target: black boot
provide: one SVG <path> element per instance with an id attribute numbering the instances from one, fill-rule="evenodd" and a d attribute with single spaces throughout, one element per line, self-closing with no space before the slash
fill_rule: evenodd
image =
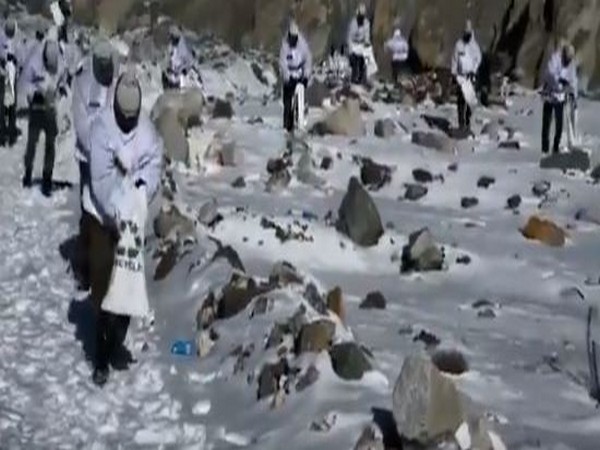
<path id="1" fill-rule="evenodd" d="M 52 175 L 50 174 L 45 174 L 43 175 L 42 184 L 42 194 L 46 197 L 50 197 L 52 192 Z"/>
<path id="2" fill-rule="evenodd" d="M 22 186 L 25 188 L 31 188 L 32 186 L 32 170 L 30 169 L 26 169 L 22 181 Z"/>
<path id="3" fill-rule="evenodd" d="M 96 386 L 102 387 L 107 383 L 109 376 L 109 371 L 108 367 L 96 367 L 93 372 L 92 379 L 92 380 Z"/>

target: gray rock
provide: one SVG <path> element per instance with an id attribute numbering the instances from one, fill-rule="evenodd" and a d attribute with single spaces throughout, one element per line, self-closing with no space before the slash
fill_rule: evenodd
<path id="1" fill-rule="evenodd" d="M 329 97 L 330 93 L 329 88 L 321 81 L 315 78 L 308 87 L 306 91 L 306 100 L 309 107 L 321 108 L 325 99 Z"/>
<path id="2" fill-rule="evenodd" d="M 500 124 L 496 121 L 490 121 L 484 125 L 481 131 L 482 136 L 483 135 L 487 135 L 491 141 L 498 141 L 500 138 Z"/>
<path id="3" fill-rule="evenodd" d="M 364 428 L 356 444 L 355 445 L 354 450 L 385 450 L 384 441 L 382 433 L 380 429 L 376 425 L 372 424 Z"/>
<path id="4" fill-rule="evenodd" d="M 522 200 L 520 196 L 521 195 L 515 194 L 507 199 L 507 208 L 510 209 L 514 210 L 518 208 L 521 204 Z"/>
<path id="5" fill-rule="evenodd" d="M 423 445 L 433 444 L 437 439 L 447 435 L 453 435 L 457 429 L 466 417 L 464 405 L 460 395 L 452 380 L 444 376 L 426 356 L 408 356 L 404 361 L 402 369 L 393 391 L 393 413 L 399 435 L 409 440 L 415 441 Z"/>
<path id="6" fill-rule="evenodd" d="M 424 169 L 417 168 L 412 171 L 413 178 L 419 183 L 429 183 L 433 182 L 433 175 L 428 171 Z"/>
<path id="7" fill-rule="evenodd" d="M 230 102 L 221 99 L 217 99 L 213 108 L 212 118 L 217 119 L 223 118 L 226 119 L 231 119 L 234 114 L 233 108 Z"/>
<path id="8" fill-rule="evenodd" d="M 243 176 L 239 176 L 231 183 L 232 187 L 240 189 L 246 187 L 246 182 Z"/>
<path id="9" fill-rule="evenodd" d="M 315 309 L 319 314 L 326 315 L 327 313 L 327 305 L 314 283 L 310 282 L 306 287 L 303 297 L 307 300 L 311 307 Z"/>
<path id="10" fill-rule="evenodd" d="M 590 175 L 596 184 L 597 183 L 600 181 L 600 164 L 598 164 L 592 171 Z"/>
<path id="11" fill-rule="evenodd" d="M 520 142 L 516 140 L 506 140 L 508 141 L 503 141 L 498 144 L 499 149 L 519 150 L 520 150 L 521 146 Z"/>
<path id="12" fill-rule="evenodd" d="M 217 219 L 218 214 L 218 205 L 216 199 L 212 199 L 201 206 L 198 212 L 197 218 L 199 222 L 206 226 L 212 223 Z"/>
<path id="13" fill-rule="evenodd" d="M 374 129 L 374 135 L 380 138 L 385 139 L 392 137 L 395 134 L 396 128 L 394 121 L 389 118 L 384 119 L 380 119 L 375 122 Z"/>
<path id="14" fill-rule="evenodd" d="M 405 185 L 406 189 L 404 196 L 405 199 L 412 201 L 417 201 L 427 195 L 428 191 L 427 187 L 420 184 L 409 183 Z"/>
<path id="15" fill-rule="evenodd" d="M 547 181 L 543 180 L 542 180 L 535 182 L 532 188 L 532 194 L 538 197 L 542 197 L 545 195 L 550 191 L 551 187 L 551 183 Z"/>
<path id="16" fill-rule="evenodd" d="M 454 375 L 461 375 L 469 370 L 469 365 L 464 355 L 459 350 L 447 350 L 441 349 L 435 351 L 432 356 L 432 361 L 437 368 L 442 372 Z"/>
<path id="17" fill-rule="evenodd" d="M 311 364 L 307 369 L 305 373 L 300 377 L 296 386 L 296 391 L 300 393 L 318 381 L 320 374 L 318 370 L 315 366 Z"/>
<path id="18" fill-rule="evenodd" d="M 364 300 L 363 300 L 359 306 L 360 309 L 386 309 L 386 300 L 382 293 L 378 291 L 368 293 Z"/>
<path id="19" fill-rule="evenodd" d="M 319 352 L 328 350 L 331 346 L 335 331 L 335 324 L 328 320 L 318 320 L 318 321 L 305 324 L 301 329 L 296 341 L 295 348 L 295 353 L 299 355 L 303 353 L 310 352 L 319 353 Z"/>
<path id="20" fill-rule="evenodd" d="M 336 374 L 341 378 L 345 380 L 360 380 L 366 372 L 372 370 L 372 366 L 363 349 L 353 342 L 347 342 L 335 345 L 331 348 L 330 353 L 333 368 Z"/>
<path id="21" fill-rule="evenodd" d="M 586 172 L 590 167 L 590 158 L 587 152 L 580 150 L 575 150 L 575 149 L 567 153 L 563 153 L 553 154 L 544 158 L 540 162 L 540 167 L 543 169 L 556 169 L 564 171 L 569 170 L 576 170 Z"/>
<path id="22" fill-rule="evenodd" d="M 377 245 L 384 231 L 380 216 L 375 203 L 356 177 L 352 177 L 349 182 L 348 188 L 338 212 L 338 219 L 336 227 L 340 232 L 348 236 L 355 244 L 366 247 Z"/>
<path id="23" fill-rule="evenodd" d="M 163 140 L 165 156 L 171 161 L 186 163 L 189 161 L 189 144 L 186 137 L 184 128 L 178 120 L 177 112 L 173 110 L 167 110 L 159 116 L 154 123 L 159 134 Z"/>
<path id="24" fill-rule="evenodd" d="M 231 140 L 224 140 L 221 144 L 219 151 L 219 161 L 221 165 L 231 167 L 242 166 L 244 161 L 243 157 L 243 153 L 239 150 L 235 142 Z"/>
<path id="25" fill-rule="evenodd" d="M 266 364 L 264 365 L 258 378 L 258 386 L 257 399 L 260 400 L 274 395 L 279 389 L 280 379 L 285 375 L 289 373 L 289 366 L 286 359 L 282 358 L 276 364 Z"/>
<path id="26" fill-rule="evenodd" d="M 487 176 L 483 176 L 477 181 L 477 186 L 480 188 L 488 189 L 489 187 L 495 183 L 495 179 L 492 177 Z"/>
<path id="27" fill-rule="evenodd" d="M 453 152 L 454 148 L 454 141 L 446 135 L 439 132 L 421 131 L 414 131 L 412 134 L 412 143 L 417 145 L 447 153 Z"/>
<path id="28" fill-rule="evenodd" d="M 368 158 L 363 158 L 360 175 L 362 183 L 370 189 L 373 190 L 378 190 L 385 185 L 391 183 L 391 168 L 385 165 L 377 163 Z"/>
<path id="29" fill-rule="evenodd" d="M 343 102 L 340 107 L 331 113 L 322 121 L 316 124 L 311 132 L 322 135 L 327 134 L 339 135 L 351 137 L 358 137 L 365 134 L 365 126 L 361 114 L 359 100 L 347 98 Z"/>
<path id="30" fill-rule="evenodd" d="M 171 272 L 178 262 L 179 256 L 177 245 L 170 245 L 164 253 L 163 253 L 155 270 L 154 277 L 154 281 L 161 281 L 165 279 Z"/>
<path id="31" fill-rule="evenodd" d="M 592 206 L 579 209 L 575 215 L 575 220 L 591 223 L 596 225 L 600 225 L 600 206 L 592 205 Z"/>
<path id="32" fill-rule="evenodd" d="M 444 256 L 443 250 L 435 244 L 433 237 L 428 229 L 424 228 L 411 234 L 407 245 L 403 248 L 401 272 L 416 271 L 428 271 L 441 270 L 443 266 Z"/>
<path id="33" fill-rule="evenodd" d="M 154 232 L 157 238 L 163 239 L 170 235 L 172 232 L 182 236 L 195 235 L 195 229 L 194 222 L 189 218 L 183 215 L 175 205 L 171 205 L 167 208 L 162 208 L 154 221 Z"/>
<path id="34" fill-rule="evenodd" d="M 465 209 L 468 209 L 476 206 L 479 204 L 479 200 L 475 197 L 463 197 L 461 200 L 461 207 Z"/>
<path id="35" fill-rule="evenodd" d="M 217 317 L 220 319 L 226 319 L 235 316 L 246 308 L 256 296 L 266 293 L 266 289 L 259 287 L 253 279 L 238 274 L 234 274 L 229 282 L 223 289 L 221 296 L 218 301 L 217 306 Z"/>
<path id="36" fill-rule="evenodd" d="M 286 261 L 278 261 L 273 267 L 269 276 L 269 284 L 274 285 L 280 286 L 284 287 L 290 284 L 303 284 L 303 277 L 298 273 L 296 268 L 290 263 Z"/>
<path id="37" fill-rule="evenodd" d="M 286 169 L 272 174 L 266 184 L 266 189 L 268 192 L 272 192 L 284 189 L 290 184 L 291 180 L 291 176 L 290 172 Z"/>
<path id="38" fill-rule="evenodd" d="M 328 170 L 332 168 L 333 162 L 332 158 L 328 156 L 324 156 L 321 162 L 320 168 L 323 170 Z"/>
<path id="39" fill-rule="evenodd" d="M 296 170 L 296 175 L 298 179 L 301 183 L 307 184 L 316 188 L 322 187 L 326 183 L 323 179 L 314 173 L 312 159 L 309 151 L 305 151 L 300 158 L 297 165 Z"/>

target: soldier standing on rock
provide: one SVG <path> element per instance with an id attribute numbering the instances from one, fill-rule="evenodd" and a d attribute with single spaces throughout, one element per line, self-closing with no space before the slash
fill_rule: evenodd
<path id="1" fill-rule="evenodd" d="M 553 153 L 559 153 L 562 134 L 563 130 L 564 108 L 566 102 L 568 98 L 575 106 L 577 97 L 578 83 L 575 59 L 575 51 L 573 46 L 565 42 L 549 59 L 543 80 L 542 94 L 544 101 L 543 112 L 542 135 L 542 153 L 549 153 L 550 135 L 550 128 L 553 114 L 555 118 L 555 132 L 553 146 Z"/>
<path id="2" fill-rule="evenodd" d="M 102 40 L 95 44 L 92 55 L 81 62 L 80 66 L 75 75 L 73 86 L 72 112 L 76 137 L 76 157 L 79 162 L 80 174 L 80 191 L 82 215 L 80 221 L 77 262 L 77 275 L 82 289 L 86 291 L 89 287 L 89 233 L 91 217 L 98 215 L 91 198 L 90 187 L 89 149 L 90 145 L 89 138 L 91 123 L 110 103 L 116 73 L 114 52 L 112 47 L 108 41 Z"/>
<path id="3" fill-rule="evenodd" d="M 362 2 L 358 7 L 356 15 L 350 23 L 348 31 L 348 48 L 350 53 L 351 79 L 352 83 L 357 84 L 362 84 L 366 83 L 367 74 L 366 65 L 366 60 L 364 54 L 364 48 L 370 46 L 370 23 L 366 15 L 366 7 Z"/>
<path id="4" fill-rule="evenodd" d="M 391 60 L 392 78 L 394 83 L 398 85 L 399 77 L 402 73 L 407 71 L 406 63 L 408 59 L 409 51 L 409 45 L 402 33 L 399 19 L 395 25 L 393 36 L 387 41 L 386 48 L 391 54 Z"/>
<path id="5" fill-rule="evenodd" d="M 92 215 L 85 211 L 89 225 L 89 241 L 90 271 L 91 297 L 98 314 L 96 330 L 96 354 L 94 360 L 93 382 L 101 387 L 108 381 L 109 364 L 118 369 L 126 369 L 132 358 L 125 348 L 124 343 L 131 317 L 102 310 L 102 304 L 109 290 L 119 235 L 117 224 L 122 207 L 119 194 L 119 189 L 126 177 L 134 182 L 136 189 L 144 189 L 149 204 L 157 193 L 162 167 L 163 144 L 148 116 L 141 111 L 142 94 L 138 78 L 131 72 L 125 72 L 117 80 L 112 104 L 98 115 L 92 123 L 89 136 L 91 195 L 96 213 Z"/>
<path id="6" fill-rule="evenodd" d="M 475 87 L 476 83 L 476 78 L 482 59 L 481 50 L 475 38 L 471 21 L 467 20 L 463 35 L 456 43 L 452 60 L 451 69 L 452 75 L 455 77 L 461 76 L 467 78 Z M 472 111 L 465 98 L 462 90 L 459 86 L 457 94 L 458 121 L 460 129 L 470 129 Z"/>
<path id="7" fill-rule="evenodd" d="M 282 42 L 280 53 L 280 68 L 283 79 L 284 127 L 290 133 L 294 127 L 294 122 L 293 99 L 296 87 L 301 82 L 306 88 L 312 69 L 312 56 L 307 41 L 300 32 L 296 23 L 292 21 L 285 37 Z"/>
<path id="8" fill-rule="evenodd" d="M 193 69 L 194 61 L 194 57 L 188 46 L 185 38 L 178 27 L 174 26 L 170 28 L 170 42 L 168 52 L 168 58 L 167 67 L 162 77 L 163 89 L 177 89 L 181 88 L 181 78 L 187 76 L 189 71 Z"/>

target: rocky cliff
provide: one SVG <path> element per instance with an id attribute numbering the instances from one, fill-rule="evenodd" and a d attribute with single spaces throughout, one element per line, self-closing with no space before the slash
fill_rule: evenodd
<path id="1" fill-rule="evenodd" d="M 600 16 L 600 0 L 431 0 L 370 0 L 369 5 L 373 26 L 373 39 L 378 50 L 390 34 L 395 20 L 400 16 L 405 32 L 411 37 L 411 61 L 414 66 L 426 68 L 447 66 L 455 40 L 460 34 L 466 18 L 472 19 L 481 45 L 493 69 L 518 75 L 527 85 L 534 85 L 539 77 L 540 68 L 551 50 L 561 38 L 568 38 L 576 47 L 582 74 L 582 86 L 590 90 L 600 90 Z M 312 49 L 317 56 L 324 56 L 330 45 L 343 42 L 346 22 L 356 7 L 357 0 L 154 0 L 160 12 L 171 16 L 183 25 L 197 31 L 210 30 L 237 47 L 261 46 L 269 50 L 276 50 L 288 17 L 294 15 L 308 35 Z M 138 23 L 148 17 L 149 3 L 138 0 L 73 0 L 77 16 L 86 20 L 94 20 L 111 30 Z M 383 69 L 387 68 L 386 55 L 379 49 L 377 55 Z"/>

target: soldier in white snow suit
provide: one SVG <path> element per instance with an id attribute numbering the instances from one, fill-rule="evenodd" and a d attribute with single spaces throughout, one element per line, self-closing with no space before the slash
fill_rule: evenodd
<path id="1" fill-rule="evenodd" d="M 366 61 L 361 49 L 370 46 L 370 23 L 366 15 L 366 5 L 360 4 L 357 10 L 356 16 L 351 20 L 348 31 L 347 40 L 351 71 L 351 82 L 357 84 L 364 84 L 367 78 Z"/>
<path id="2" fill-rule="evenodd" d="M 105 108 L 109 107 L 113 95 L 114 81 L 116 77 L 116 67 L 114 50 L 108 41 L 102 40 L 95 44 L 91 55 L 85 58 L 75 74 L 73 85 L 72 112 L 76 137 L 76 157 L 79 161 L 80 173 L 80 189 L 82 213 L 80 221 L 77 262 L 76 267 L 77 271 L 76 275 L 82 289 L 87 290 L 89 286 L 89 257 L 87 253 L 89 249 L 89 237 L 90 219 L 94 212 L 94 207 L 91 198 L 90 187 L 89 150 L 90 144 L 89 139 L 91 123 Z M 84 214 L 85 209 L 90 214 Z"/>
<path id="3" fill-rule="evenodd" d="M 91 296 L 98 313 L 93 382 L 101 386 L 107 382 L 110 364 L 117 369 L 126 368 L 131 358 L 123 345 L 131 317 L 109 313 L 100 308 L 108 291 L 118 239 L 117 222 L 120 208 L 115 199 L 115 192 L 126 175 L 135 181 L 136 188 L 144 187 L 149 204 L 157 192 L 162 168 L 163 143 L 149 117 L 141 111 L 142 92 L 139 82 L 133 72 L 124 72 L 116 82 L 112 104 L 98 115 L 92 123 L 89 136 L 89 147 L 92 209 L 85 207 L 84 214 L 89 216 L 89 237 L 90 269 Z"/>
<path id="4" fill-rule="evenodd" d="M 297 83 L 302 83 L 306 87 L 312 71 L 312 57 L 310 49 L 306 40 L 300 32 L 296 23 L 291 22 L 287 33 L 282 42 L 279 57 L 280 69 L 283 79 L 283 93 L 284 113 L 283 118 L 285 130 L 293 131 L 294 123 L 293 98 Z"/>
<path id="5" fill-rule="evenodd" d="M 17 91 L 16 83 L 19 72 L 22 70 L 22 65 L 24 61 L 22 40 L 20 39 L 17 23 L 14 19 L 8 18 L 5 22 L 2 32 L 0 34 L 0 145 L 4 146 L 7 144 L 12 147 L 16 141 L 18 136 L 18 132 L 16 124 L 16 117 L 17 101 L 16 97 Z M 11 80 L 8 73 L 9 69 L 14 72 L 14 78 Z"/>
<path id="6" fill-rule="evenodd" d="M 45 133 L 45 152 L 42 185 L 42 193 L 46 196 L 51 196 L 52 178 L 55 155 L 55 141 L 57 134 L 57 128 L 56 105 L 58 96 L 63 94 L 65 80 L 64 71 L 64 65 L 57 40 L 47 40 L 39 46 L 31 57 L 23 72 L 25 93 L 29 106 L 28 137 L 24 162 L 25 170 L 23 181 L 23 187 L 32 187 L 32 174 L 36 148 L 41 132 Z"/>
<path id="7" fill-rule="evenodd" d="M 168 56 L 167 67 L 162 77 L 163 89 L 178 89 L 182 86 L 180 84 L 181 76 L 186 76 L 191 69 L 192 71 L 194 64 L 194 56 L 188 46 L 185 38 L 177 27 L 172 27 L 170 31 L 170 42 L 168 52 Z"/>
<path id="8" fill-rule="evenodd" d="M 399 24 L 397 24 L 394 30 L 393 36 L 386 42 L 386 49 L 391 53 L 391 60 L 392 78 L 394 83 L 398 83 L 400 74 L 406 71 L 406 64 L 409 54 L 409 46 L 407 41 L 403 35 Z"/>
<path id="9" fill-rule="evenodd" d="M 569 96 L 576 106 L 578 86 L 578 82 L 575 58 L 575 50 L 573 46 L 565 43 L 549 59 L 543 79 L 542 95 L 544 100 L 543 113 L 542 136 L 542 153 L 549 153 L 550 135 L 550 129 L 553 115 L 555 119 L 555 132 L 552 151 L 557 154 L 560 149 L 560 144 L 563 131 L 563 124 L 565 104 Z"/>
<path id="10" fill-rule="evenodd" d="M 482 60 L 482 56 L 480 48 L 475 38 L 474 32 L 471 21 L 468 20 L 462 37 L 456 43 L 452 59 L 451 68 L 452 75 L 456 76 L 462 76 L 468 78 L 475 86 L 477 74 Z M 472 113 L 471 109 L 467 104 L 462 91 L 459 86 L 457 96 L 458 121 L 460 129 L 470 129 L 471 117 Z"/>

